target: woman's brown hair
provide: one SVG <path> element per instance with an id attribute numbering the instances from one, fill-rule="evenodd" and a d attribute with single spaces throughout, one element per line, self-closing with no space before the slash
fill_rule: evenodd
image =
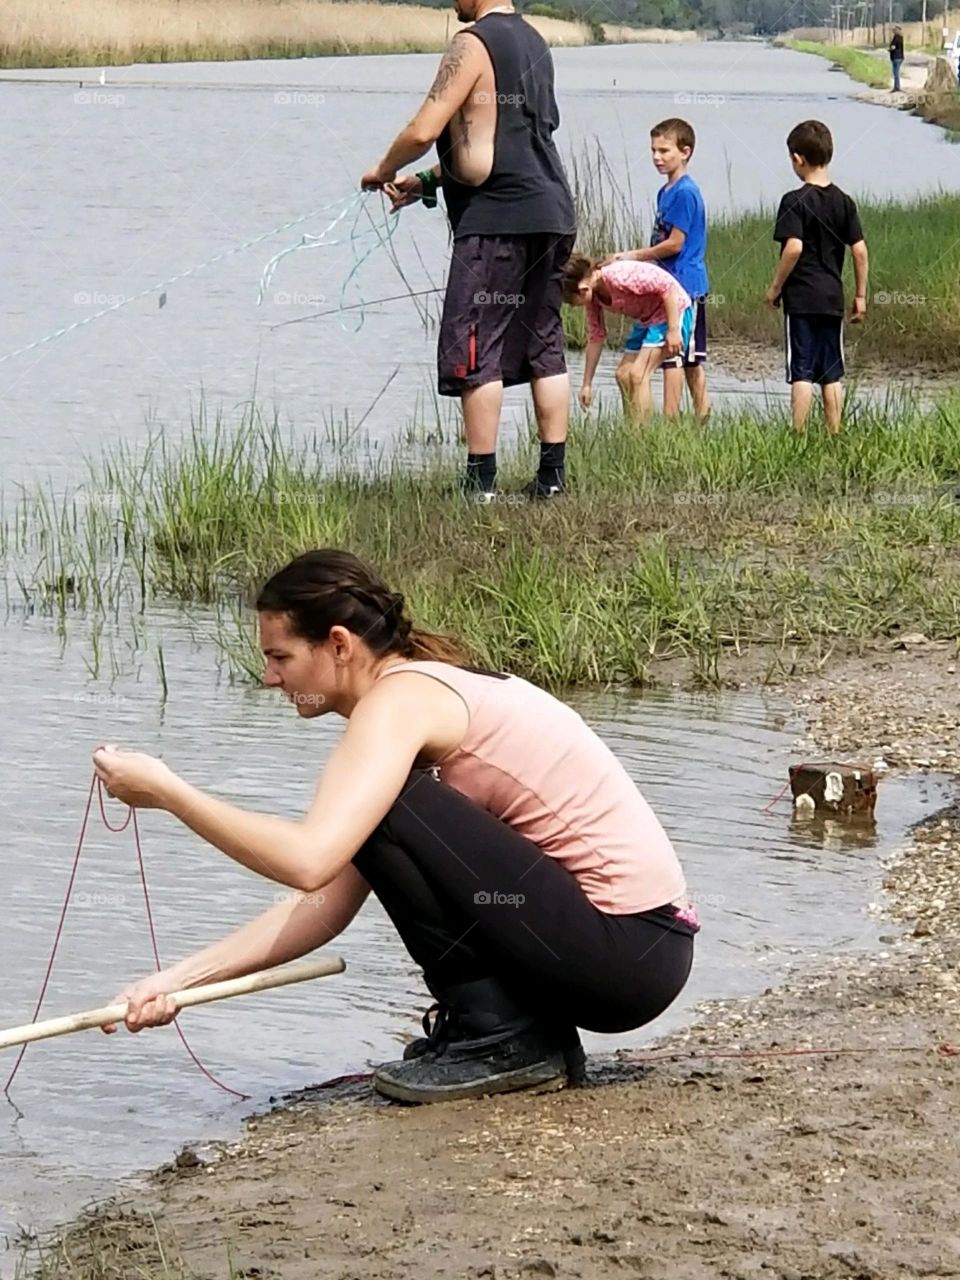
<path id="1" fill-rule="evenodd" d="M 461 664 L 469 659 L 463 644 L 454 637 L 415 629 L 405 611 L 404 595 L 391 591 L 378 573 L 353 553 L 334 548 L 324 548 L 301 554 L 276 573 L 263 585 L 256 599 L 257 611 L 288 615 L 295 635 L 314 643 L 325 641 L 334 625 L 342 625 L 356 635 L 378 656 L 393 653 L 407 658 Z"/>

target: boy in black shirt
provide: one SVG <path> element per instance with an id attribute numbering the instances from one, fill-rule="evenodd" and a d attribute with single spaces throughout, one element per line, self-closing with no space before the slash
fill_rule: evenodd
<path id="1" fill-rule="evenodd" d="M 793 429 L 802 433 L 811 406 L 815 382 L 821 386 L 825 420 L 830 433 L 840 432 L 842 405 L 844 296 L 842 278 L 845 249 L 850 245 L 855 275 L 855 297 L 850 316 L 851 323 L 861 323 L 866 313 L 868 256 L 855 201 L 831 182 L 828 169 L 833 152 L 832 135 L 823 123 L 811 120 L 799 124 L 788 134 L 787 145 L 794 171 L 805 185 L 784 195 L 779 205 L 773 238 L 781 244 L 781 257 L 765 300 L 774 308 L 784 304 L 787 381 L 791 387 Z"/>

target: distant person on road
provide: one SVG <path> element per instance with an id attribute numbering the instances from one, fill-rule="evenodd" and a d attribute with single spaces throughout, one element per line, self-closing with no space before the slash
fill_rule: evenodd
<path id="1" fill-rule="evenodd" d="M 437 187 L 442 189 L 454 240 L 438 342 L 438 392 L 461 399 L 468 452 L 463 491 L 479 502 L 496 499 L 497 441 L 504 386 L 530 383 L 541 444 L 538 473 L 524 491 L 531 499 L 553 499 L 564 491 L 570 390 L 561 317 L 561 275 L 573 246 L 576 224 L 572 197 L 553 137 L 559 123 L 552 56 L 542 36 L 508 5 L 485 0 L 455 0 L 458 20 L 475 24 L 453 38 L 424 103 L 381 160 L 360 179 L 363 189 L 384 189 L 396 210 L 418 199 L 434 205 Z M 436 143 L 439 163 L 417 174 L 397 178 L 397 171 L 422 156 Z"/>
<path id="2" fill-rule="evenodd" d="M 696 143 L 693 127 L 685 120 L 671 117 L 655 125 L 651 131 L 651 148 L 653 164 L 666 181 L 657 194 L 655 222 L 649 246 L 617 253 L 605 261 L 633 260 L 654 262 L 675 276 L 692 301 L 693 343 L 683 354 L 665 358 L 662 367 L 664 383 L 663 398 L 665 416 L 674 416 L 680 412 L 684 374 L 697 417 L 703 422 L 709 417 L 710 408 L 706 378 L 707 344 L 706 306 L 709 282 L 705 260 L 707 233 L 705 204 L 699 186 L 687 171 Z M 638 322 L 625 343 L 627 351 L 639 350 L 643 342 L 643 326 Z"/>
<path id="3" fill-rule="evenodd" d="M 904 58 L 904 46 L 901 26 L 894 26 L 889 48 L 889 54 L 891 62 L 893 82 L 892 92 L 901 92 L 900 73 Z"/>
<path id="4" fill-rule="evenodd" d="M 786 379 L 790 385 L 793 426 L 798 433 L 804 431 L 816 384 L 820 385 L 827 428 L 832 434 L 841 431 L 844 366 L 843 343 L 844 294 L 842 276 L 846 246 L 851 248 L 855 277 L 855 295 L 850 315 L 851 323 L 861 323 L 866 313 L 868 254 L 855 201 L 831 181 L 828 168 L 833 154 L 833 140 L 829 128 L 818 120 L 808 120 L 796 126 L 787 137 L 788 152 L 795 174 L 803 180 L 803 186 L 785 194 L 779 205 L 773 236 L 780 245 L 780 259 L 765 301 L 773 307 L 783 306 L 785 322 Z"/>
<path id="5" fill-rule="evenodd" d="M 563 288 L 564 302 L 587 308 L 587 344 L 580 398 L 581 408 L 588 409 L 592 402 L 592 383 L 607 338 L 604 309 L 634 318 L 633 343 L 624 353 L 616 372 L 625 410 L 636 425 L 643 425 L 653 412 L 651 383 L 654 372 L 669 358 L 688 359 L 694 342 L 692 301 L 675 276 L 653 262 L 613 261 L 604 265 L 581 254 L 572 255 L 566 267 Z M 673 417 L 680 411 L 679 395 L 671 413 Z"/>

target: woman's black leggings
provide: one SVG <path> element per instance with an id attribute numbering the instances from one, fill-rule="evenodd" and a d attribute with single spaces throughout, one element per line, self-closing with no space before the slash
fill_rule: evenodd
<path id="1" fill-rule="evenodd" d="M 532 1013 L 598 1032 L 617 1033 L 645 1025 L 665 1010 L 684 987 L 693 961 L 693 929 L 675 918 L 671 907 L 632 915 L 606 914 L 592 905 L 571 873 L 523 836 L 430 773 L 418 770 L 411 774 L 394 805 L 355 856 L 354 863 L 386 910 L 431 989 L 493 977 L 501 981 Z"/>

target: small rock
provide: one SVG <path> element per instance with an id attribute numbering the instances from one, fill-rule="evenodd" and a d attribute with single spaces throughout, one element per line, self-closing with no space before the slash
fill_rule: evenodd
<path id="1" fill-rule="evenodd" d="M 174 1164 L 177 1169 L 187 1169 L 199 1167 L 202 1163 L 196 1152 L 186 1146 L 175 1157 Z"/>
<path id="2" fill-rule="evenodd" d="M 554 1265 L 546 1259 L 538 1258 L 522 1264 L 521 1269 L 525 1274 L 552 1277 L 556 1277 L 556 1269 Z"/>

